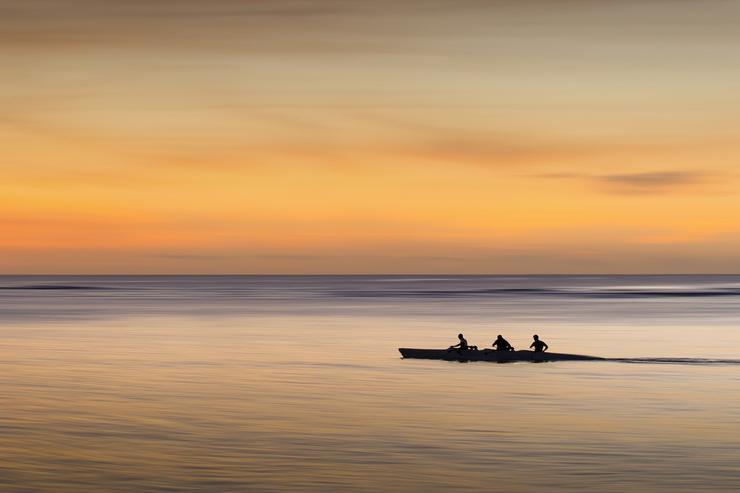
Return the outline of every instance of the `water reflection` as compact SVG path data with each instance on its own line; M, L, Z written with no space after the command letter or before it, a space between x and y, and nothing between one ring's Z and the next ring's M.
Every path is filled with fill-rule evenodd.
M320 296L337 288L326 279L258 280L257 286L219 285L219 279L190 279L185 288L159 279L138 291L135 278L100 290L3 290L1 312L17 310L0 328L0 387L4 396L0 424L0 490L13 492L248 491L691 491L735 491L740 477L740 396L740 370L735 366L600 362L494 365L399 359L396 346L446 346L461 328L473 344L488 345L500 331L516 346L531 340L532 323L553 348L616 357L667 356L730 358L740 345L735 325L740 315L736 301L715 299L650 300L617 308L604 300L577 298L566 303L519 295L502 300L460 298L443 302L390 297L362 300ZM55 311L71 310L74 316L54 318ZM235 294L260 290L259 283L269 283L265 293Z

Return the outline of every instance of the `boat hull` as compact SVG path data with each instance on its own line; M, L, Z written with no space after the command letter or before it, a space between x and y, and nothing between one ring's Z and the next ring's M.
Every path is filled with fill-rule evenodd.
M403 348L399 348L401 355L405 358L428 359L455 361L478 361L501 362L519 362L579 361L598 360L603 360L603 358L585 355L544 352L524 351L526 350L512 351L472 350L425 349Z

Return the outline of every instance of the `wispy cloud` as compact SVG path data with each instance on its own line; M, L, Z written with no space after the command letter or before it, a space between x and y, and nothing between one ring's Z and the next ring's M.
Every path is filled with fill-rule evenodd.
M657 171L626 173L606 174L565 173L548 173L535 175L540 178L558 180L575 180L588 183L601 191L614 194L632 195L666 193L697 187L711 183L717 178L716 174L707 172L676 170L670 171Z
M651 172L633 173L613 174L594 177L595 180L604 184L619 193L652 193L671 190L680 187L703 184L707 182L709 176L705 173L680 171L668 171L664 172Z
M323 259L330 258L330 256L312 255L290 254L260 254L258 255L253 255L253 257L257 259L268 260L277 260L300 261L320 260Z
M219 260L226 257L219 255L193 254L169 254L165 253L163 254L152 254L147 256L159 259L172 260L185 260L189 261L194 260L204 260L202 261Z

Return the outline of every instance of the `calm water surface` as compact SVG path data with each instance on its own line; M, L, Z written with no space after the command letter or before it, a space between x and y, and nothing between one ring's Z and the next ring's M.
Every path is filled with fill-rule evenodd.
M531 491L535 492L736 491L740 488L740 276L597 277L14 277L0 277L0 492L160 492ZM594 361L539 364L462 363L400 359L396 347L447 347L461 330L472 344L489 345L499 332L517 347L526 347L536 332L556 351L620 358L687 358L684 363Z

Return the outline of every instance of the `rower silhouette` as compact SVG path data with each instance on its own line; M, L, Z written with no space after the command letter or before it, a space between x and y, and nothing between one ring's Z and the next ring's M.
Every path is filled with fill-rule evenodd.
M530 345L530 349L534 347L534 352L543 352L550 348L549 347L544 341L540 340L538 335L533 335L534 342Z
M492 345L497 351L514 351L514 347L505 339L499 334L496 339Z
M467 342L462 333L458 334L459 343L448 348L448 352L454 350L461 354L461 351L466 350L478 350L477 346L469 346Z
M468 344L462 333L458 334L459 343L455 345L450 346L447 350L458 349L458 352L463 350L467 350L468 348Z

